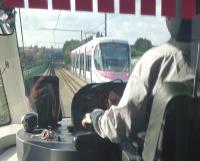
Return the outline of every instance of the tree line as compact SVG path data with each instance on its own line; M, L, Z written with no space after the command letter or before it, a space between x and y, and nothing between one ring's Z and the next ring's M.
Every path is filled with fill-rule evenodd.
M143 55L148 49L152 48L153 45L152 45L151 41L145 38L138 38L135 43L135 44L130 46L131 50L131 56L134 57L138 57Z

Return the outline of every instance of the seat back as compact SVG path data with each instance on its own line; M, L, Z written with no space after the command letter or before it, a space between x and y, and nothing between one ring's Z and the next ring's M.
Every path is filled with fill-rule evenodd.
M169 161L195 161L199 160L198 154L200 151L199 145L200 145L200 98L193 98L192 94L193 90L193 86L192 82L172 82L170 83L165 83L160 91L155 95L152 107L151 114L148 127L146 134L143 152L142 156L144 161L154 160Z
M61 120L62 119L62 115L60 106L59 93L59 82L58 77L54 76L37 76L30 78L26 84L26 93L29 98L31 105L32 110L34 110L38 115L38 123L39 127L45 128L49 126L55 127L57 126L57 122Z

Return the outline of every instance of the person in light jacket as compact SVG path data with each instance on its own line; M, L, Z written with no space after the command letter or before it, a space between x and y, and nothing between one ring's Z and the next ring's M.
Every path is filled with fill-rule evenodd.
M180 0L177 0L178 4L177 14L175 18L166 19L166 23L169 31L171 35L171 39L167 42L159 46L153 48L149 50L143 55L134 68L131 74L121 99L118 105L113 105L108 109L104 111L101 109L95 109L90 113L86 113L82 121L82 125L86 128L86 124L90 124L92 123L97 134L99 134L103 138L109 138L112 142L117 143L124 141L129 141L136 142L139 146L143 146L144 139L141 134L145 132L147 126L153 98L156 93L161 87L164 82L173 81L183 81L195 78L194 77L194 74L192 57L193 45L195 46L192 41L192 20L185 20L181 18L180 6Z

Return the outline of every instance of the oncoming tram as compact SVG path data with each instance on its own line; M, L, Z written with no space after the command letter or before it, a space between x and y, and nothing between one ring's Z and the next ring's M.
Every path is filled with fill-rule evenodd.
M127 81L129 77L130 71L130 62L131 58L130 53L129 44L127 41L114 38L96 38L85 44L73 50L70 55L71 55L71 68L72 72L76 74L78 77L82 77L84 79L88 82L94 82L98 83L102 82L106 82L117 79L121 79L123 81Z

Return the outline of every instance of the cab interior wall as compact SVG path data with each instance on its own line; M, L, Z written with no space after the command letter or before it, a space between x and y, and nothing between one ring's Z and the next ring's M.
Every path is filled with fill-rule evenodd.
M24 109L27 109L25 99L25 93L23 80L20 62L18 51L17 41L15 32L11 35L7 36L0 36L0 68L2 72L3 72L2 77L4 84L5 92L7 99L8 104L11 118L11 123L20 123L21 116L26 112ZM5 61L9 62L9 67L5 69L4 73L3 71L5 67Z

